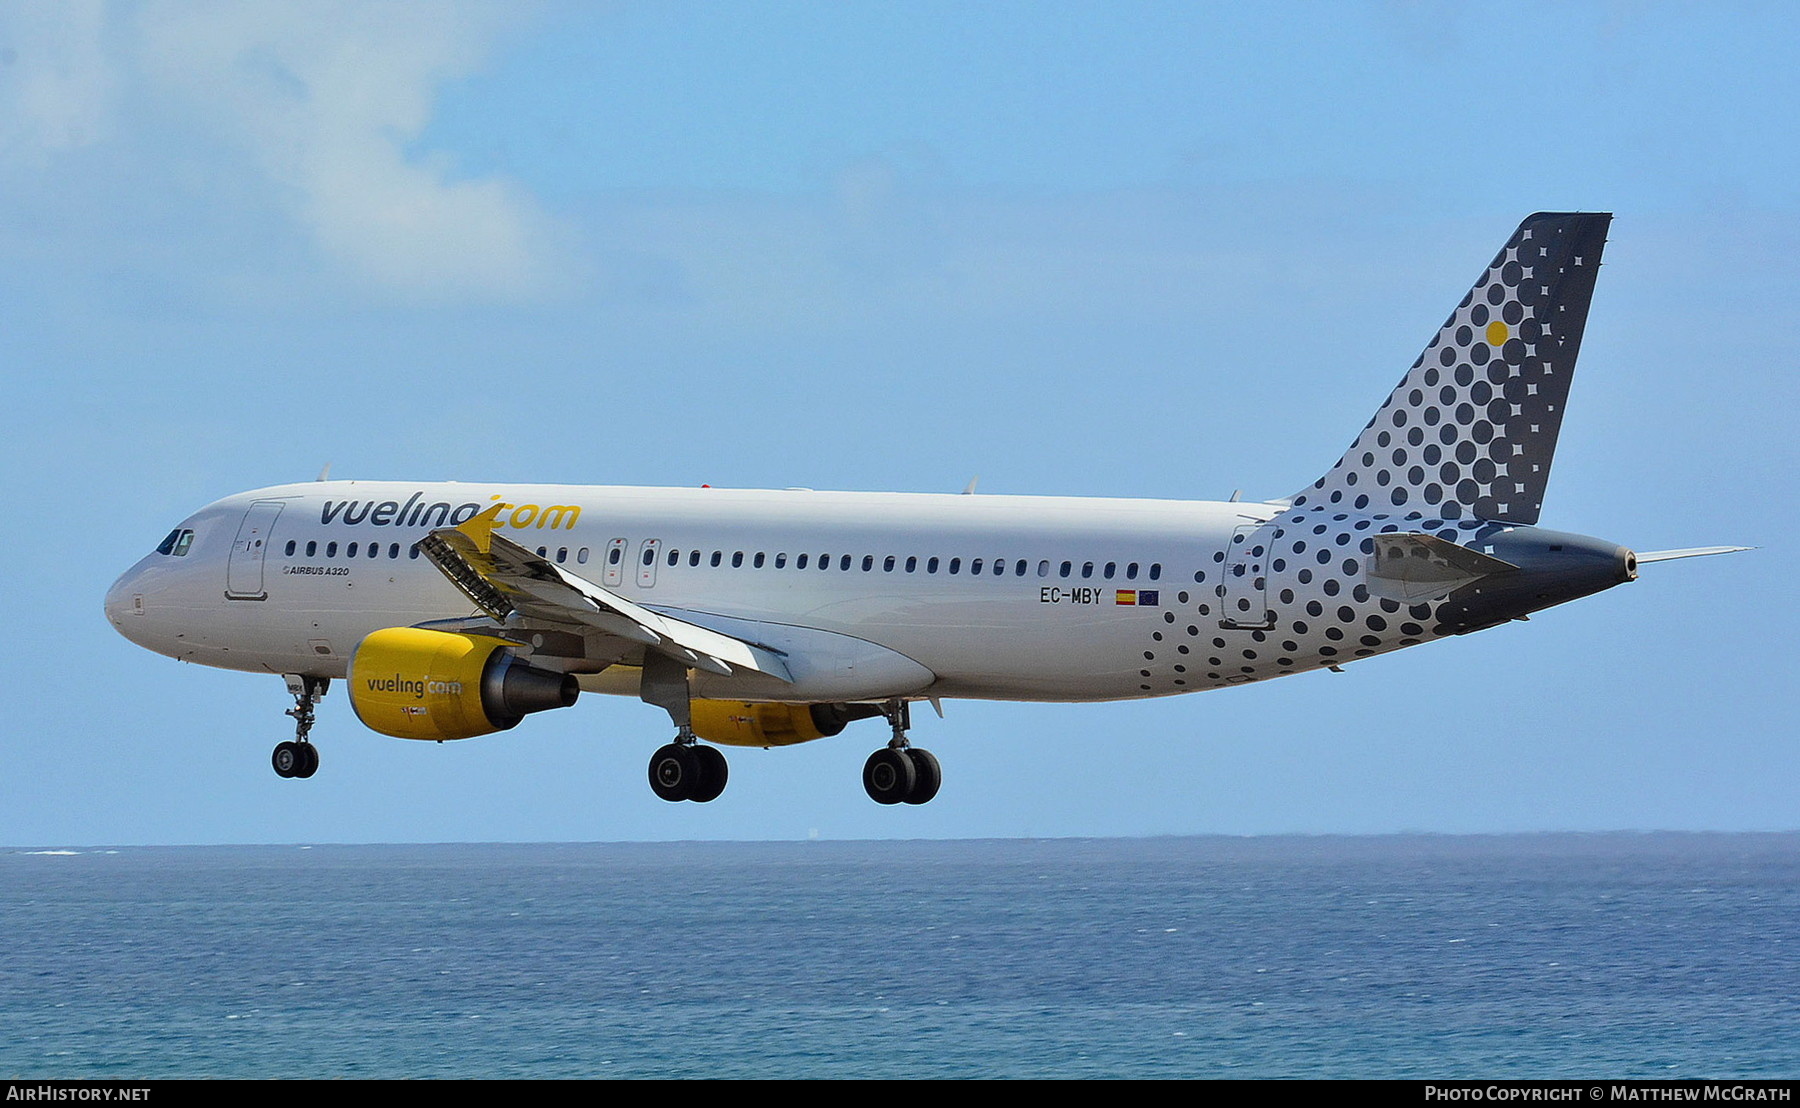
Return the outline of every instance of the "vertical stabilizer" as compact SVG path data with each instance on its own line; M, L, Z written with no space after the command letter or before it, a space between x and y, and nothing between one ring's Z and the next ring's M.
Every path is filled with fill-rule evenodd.
M1292 498L1295 507L1341 506L1363 510L1417 512L1442 518L1475 518L1529 525L1537 522L1611 216L1607 214L1538 213L1522 223L1343 458L1324 477Z

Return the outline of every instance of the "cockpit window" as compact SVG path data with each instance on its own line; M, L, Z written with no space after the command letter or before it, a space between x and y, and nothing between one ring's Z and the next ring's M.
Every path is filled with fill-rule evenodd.
M184 556L188 553L194 538L194 531L190 529L183 529L179 528L172 531L156 549L157 553L169 556Z

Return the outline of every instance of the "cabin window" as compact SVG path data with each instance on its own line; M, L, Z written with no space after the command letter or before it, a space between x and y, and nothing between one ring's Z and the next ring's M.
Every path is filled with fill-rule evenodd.
M983 564L983 559L977 558L970 561L970 575L978 575L982 572ZM953 560L952 567L952 572L955 572Z
M952 558L948 564L948 573L952 575L956 575L960 572L961 558ZM974 570L971 572L978 572L978 570Z
M702 555L700 551L697 549L689 553L689 563L690 567L696 567L700 564Z
M916 571L918 560L916 556L908 556L905 562L905 572L912 573Z
M1063 578L1067 578L1071 575L1072 569L1072 562L1066 560L1060 563L1059 576Z
M350 542L346 549L346 557L355 557L358 551L358 542Z
M399 543L391 543L389 550L389 558L397 560L399 556Z
M733 554L731 562L733 568L741 568L744 561L744 552L738 551Z
M338 544L334 541L327 543L326 552L326 558L336 558Z
M1050 570L1050 564L1048 560L1040 560L1037 567L1037 576L1041 578L1048 577Z
M622 562L623 548L622 544L613 546L609 549L607 561L609 565L616 566Z
M316 556L317 552L318 544L316 540L309 540L305 548L305 555L310 558Z
M722 560L722 551L714 551L711 556L710 565L715 568L720 567Z
M1162 568L1160 563L1152 563L1149 569L1148 578L1153 581L1159 580L1162 572Z
M370 542L367 547L367 556L371 558L377 558L380 554L380 546L379 542Z
M865 555L862 560L862 571L869 572L873 569L874 559L872 555Z
M851 568L852 556L846 554L841 556L840 567L840 571L847 571Z
M1015 566L1015 576L1025 577L1027 570L1027 562L1023 559L1019 559ZM996 561L996 574L998 575L1004 571L1004 567L1003 562ZM1042 563L1038 576L1044 576L1047 569L1047 563Z
M774 560L774 568L779 569L785 568L787 557L786 553L776 553Z
M585 564L589 556L589 548L584 547L577 550L577 560L578 564Z
M296 552L297 544L295 540L290 540L286 543L285 550L285 555L291 556Z
M1127 580L1135 580L1139 571L1139 565L1134 562L1127 565L1125 575Z
M927 573L932 574L938 573L939 563L939 557L933 556L928 560L926 568Z
M643 552L641 560L641 564L646 567L652 566L655 561L655 547L646 546Z
M762 552L757 552L754 556L753 563L753 567L759 569L763 567L765 563L765 554Z
M679 565L680 559L680 554L678 550L671 549L667 558L667 565L671 567L675 567Z
M410 546L409 553L409 559L416 559L420 556L421 550L418 543L415 543Z
M560 564L566 562L568 555L568 548L564 547L559 547L556 556L556 561Z
M798 570L803 570L807 568L809 557L805 552L797 556L794 567Z
M1116 563L1108 562L1103 569L1103 578L1110 580L1114 578L1116 569Z
M1082 579L1091 579L1095 567L1093 562L1084 562L1081 572Z
M892 555L884 557L883 566L883 572L891 572L895 569L896 563L896 557Z

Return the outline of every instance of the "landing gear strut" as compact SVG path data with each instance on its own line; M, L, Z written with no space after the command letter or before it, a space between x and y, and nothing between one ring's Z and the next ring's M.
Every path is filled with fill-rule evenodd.
M881 709L892 725L893 735L888 745L872 754L865 764L863 778L865 790L872 799L881 804L924 804L936 796L941 784L941 771L938 761L928 750L911 747L906 735L910 725L910 707L905 700L893 700Z
M687 671L685 666L657 652L647 650L643 666L639 699L668 711L678 730L676 740L658 749L649 762L649 785L659 798L672 802L687 800L703 803L717 799L728 781L728 764L722 752L714 747L700 745L692 728Z
M286 712L296 723L296 737L293 741L279 743L274 749L271 760L275 773L284 778L310 778L319 768L319 754L308 738L315 721L314 704L326 695L330 679L299 675L286 675L287 686L296 699L296 706Z

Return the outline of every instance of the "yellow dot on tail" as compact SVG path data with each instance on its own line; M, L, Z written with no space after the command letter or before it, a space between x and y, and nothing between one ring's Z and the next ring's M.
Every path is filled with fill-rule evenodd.
M1491 346L1498 347L1503 345L1510 336L1509 328L1503 321L1495 320L1489 324L1486 330L1486 341Z

